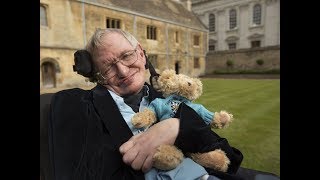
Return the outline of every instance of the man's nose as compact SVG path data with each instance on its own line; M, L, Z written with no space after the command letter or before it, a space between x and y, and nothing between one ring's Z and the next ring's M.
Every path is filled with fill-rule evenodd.
M119 74L117 75L120 77L126 76L129 71L129 67L125 65L123 65L121 61L116 61L114 65L115 65L117 69Z

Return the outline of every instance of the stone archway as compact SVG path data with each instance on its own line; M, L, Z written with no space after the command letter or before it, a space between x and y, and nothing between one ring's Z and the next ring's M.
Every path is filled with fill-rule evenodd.
M48 88L52 88L56 87L56 83L55 70L54 64L51 62L46 62L42 63L41 67L42 81L43 87Z
M59 72L59 66L57 62L53 59L48 58L50 59L45 59L41 64L41 70L42 86L45 88L53 88L57 87L57 80L56 73Z

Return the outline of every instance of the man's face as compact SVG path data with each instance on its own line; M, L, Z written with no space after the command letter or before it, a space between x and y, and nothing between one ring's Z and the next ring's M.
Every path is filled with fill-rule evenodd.
M139 43L137 46L135 53L134 51L136 47L132 47L130 43L121 35L116 33L112 33L104 36L103 38L104 46L100 48L97 54L96 64L102 74L106 79L106 85L103 85L110 90L121 96L125 95L138 93L142 88L144 84L145 80L145 66L146 60L142 49ZM121 63L120 61L114 64L112 68L114 73L112 73L109 77L110 73L104 74L105 70L113 63L119 60L119 57L125 57L129 52L134 52L134 57L138 59L131 65L127 66Z

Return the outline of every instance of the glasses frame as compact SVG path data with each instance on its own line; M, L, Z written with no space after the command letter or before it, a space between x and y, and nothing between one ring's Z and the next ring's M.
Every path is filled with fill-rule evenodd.
M109 80L115 76L116 76L117 73L109 77L106 76L111 73L109 72L108 74L108 70L109 71L119 62L123 65L127 67L129 67L133 65L139 59L138 57L137 50L138 50L136 46L133 50L130 50L124 53L118 57L117 56L116 61L112 62L109 67L105 70L104 69L104 73L101 73L101 71L97 72L96 75L99 83L103 84L107 84L108 83L104 83ZM127 53L131 52L136 53L136 59L131 63L127 65L122 62L126 62L127 61L123 61L123 56L127 54ZM116 69L115 69L116 71L118 70Z

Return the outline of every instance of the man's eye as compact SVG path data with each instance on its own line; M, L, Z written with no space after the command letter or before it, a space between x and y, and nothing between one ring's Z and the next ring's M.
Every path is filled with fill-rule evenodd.
M129 53L127 53L122 56L122 59L125 60L130 59L130 57L134 54L131 52Z

